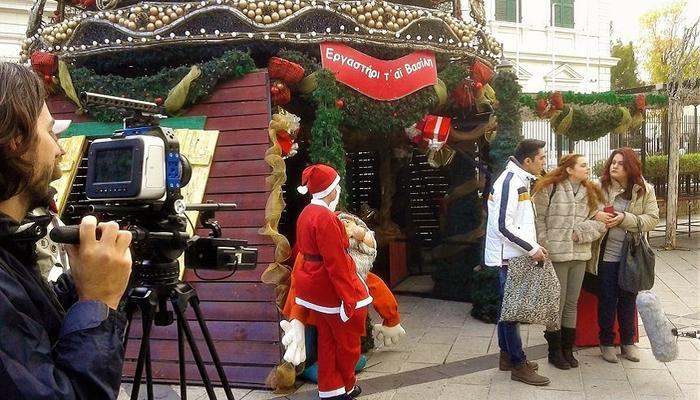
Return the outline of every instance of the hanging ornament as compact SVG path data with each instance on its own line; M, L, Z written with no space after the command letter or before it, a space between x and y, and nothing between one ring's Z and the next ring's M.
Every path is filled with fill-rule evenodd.
M552 109L557 110L562 110L564 106L564 102L561 93L557 91L558 92L553 92L549 97L549 102L551 106Z
M421 126L422 138L428 142L429 149L436 151L440 149L447 142L451 129L451 118L432 115L426 115L423 119L421 124L416 124Z
M300 118L294 114L290 113L280 107L277 113L274 114L268 128L275 134L277 144L280 146L280 150L283 158L293 157L298 151L298 143L295 142L300 125Z
M273 104L278 105L285 105L291 101L291 92L288 86L283 82L278 80L272 81L271 90Z
M159 96L154 99L154 101L159 107L163 105L163 98Z
M336 100L336 106L338 109L342 109L344 105L343 99L341 98L340 98Z
M299 64L277 57L271 57L268 66L268 72L271 79L277 79L289 84L297 83L303 79L305 70Z
M34 71L41 75L44 80L47 84L51 83L51 78L57 70L58 66L58 60L56 55L54 54L41 51L34 51L31 56L31 64Z
M484 85L480 82L477 81L473 83L473 85L476 90L480 90L483 86Z

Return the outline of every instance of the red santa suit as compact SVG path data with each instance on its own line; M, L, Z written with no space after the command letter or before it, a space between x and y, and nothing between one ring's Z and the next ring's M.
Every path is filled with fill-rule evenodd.
M318 379L319 397L324 398L342 396L353 389L356 379L354 369L360 355L360 338L364 333L368 306L372 301L367 286L357 274L354 263L346 251L349 245L344 226L331 209L322 199L336 189L340 178L332 168L322 165L312 165L303 172L302 182L314 196L310 203L300 214L297 221L297 248L304 261L294 268L292 277L296 291L294 303L307 309L318 329Z

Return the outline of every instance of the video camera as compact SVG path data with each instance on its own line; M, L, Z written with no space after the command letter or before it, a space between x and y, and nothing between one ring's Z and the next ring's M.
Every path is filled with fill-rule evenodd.
M185 156L179 152L179 144L172 128L160 127L161 108L154 103L84 92L80 96L84 108L99 107L126 111L130 116L124 119L123 128L114 132L111 138L93 140L88 150L85 194L88 201L70 205L66 210L69 215L99 214L100 220L114 220L132 233L132 253L137 284L147 286L175 284L179 279L179 268L177 259L184 251L186 267L196 269L210 269L234 272L241 269L254 269L257 261L257 249L248 247L245 240L221 239L221 230L214 217L215 211L235 210L236 204L184 204L180 189L187 185L191 176L191 167ZM192 236L186 232L187 222L186 210L201 211L200 219L202 226L211 230L209 237ZM51 239L63 243L79 243L79 231L77 226L68 226L51 230Z

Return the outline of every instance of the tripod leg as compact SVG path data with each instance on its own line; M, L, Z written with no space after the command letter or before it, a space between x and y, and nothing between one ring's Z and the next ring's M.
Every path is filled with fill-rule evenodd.
M150 343L147 343L146 347L145 362L146 372L147 394L147 400L154 400L153 387L152 369L151 362Z
M136 369L135 371L131 395L131 400L138 400L138 395L143 371L144 363L148 357L149 367L147 373L150 377L150 351L149 347L150 333L153 321L152 320L152 313L150 307L142 307L142 316L143 332ZM148 398L152 400L152 397Z
M180 305L175 298L172 302L177 319L182 322L181 326L188 341L192 354L194 358L207 393L210 400L216 400L216 397L203 361L190 328L185 318L184 309L180 307Z
M194 312L205 340L215 366L217 371L225 393L228 400L235 400L233 395L226 375L213 343L211 336L206 325L199 306L199 300L197 295L190 297L189 302Z
M185 364L184 343L182 322L178 317L177 321L178 341L178 355L180 374L180 382L181 400L187 400L186 389L186 371Z

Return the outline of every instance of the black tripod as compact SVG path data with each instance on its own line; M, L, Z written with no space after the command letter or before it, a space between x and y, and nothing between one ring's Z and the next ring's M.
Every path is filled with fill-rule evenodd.
M188 343L208 396L210 400L216 400L216 396L195 340L185 315L185 311L189 303L193 310L226 395L227 400L235 400L231 390L223 368L204 320L199 305L199 299L194 288L189 284L178 280L173 283L151 287L145 286L137 286L129 291L126 306L127 325L122 343L126 349L133 315L137 308L141 310L143 331L131 394L131 400L137 400L144 367L146 368L147 395L149 400L154 400L149 340L153 323L158 326L167 326L173 323L173 313L166 308L169 301L175 313L176 317L178 336L178 355L180 378L181 399L186 400L186 377L183 333ZM172 261L175 265L177 271L177 261ZM173 270L172 266L166 269Z

